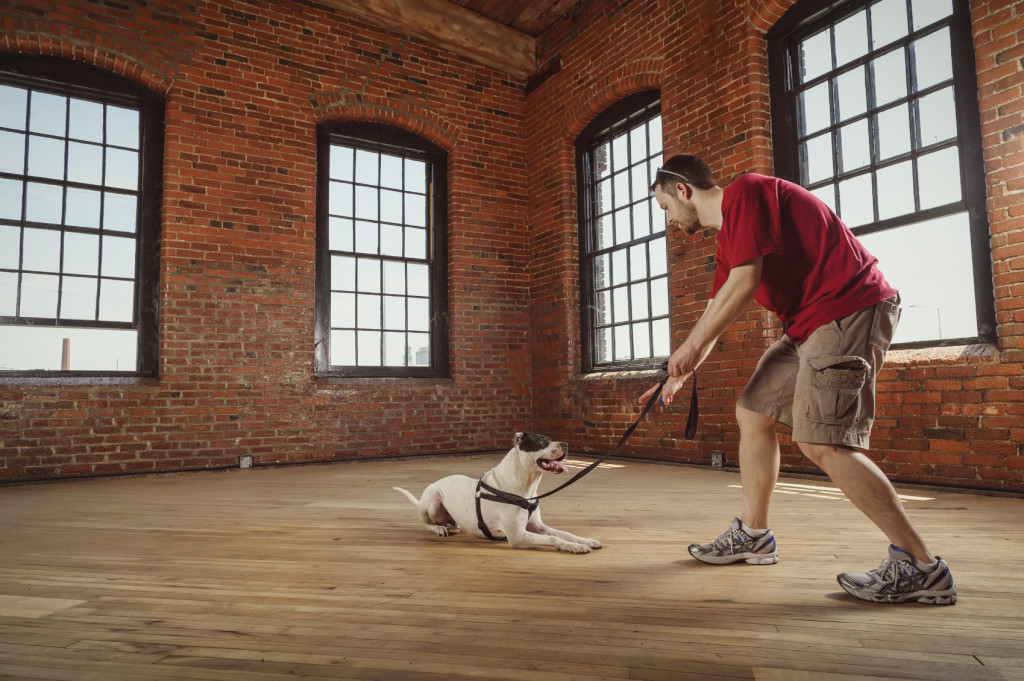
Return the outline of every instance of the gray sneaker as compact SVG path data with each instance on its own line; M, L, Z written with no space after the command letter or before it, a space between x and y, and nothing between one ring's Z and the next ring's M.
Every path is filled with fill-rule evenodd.
M750 535L744 530L741 519L735 518L727 531L717 537L712 543L692 544L688 547L689 552L696 560L709 564L720 565L741 562L758 565L773 564L778 561L778 552L772 531L768 530L763 536L755 537Z
M940 557L935 569L929 572L920 569L910 554L890 544L889 555L879 567L865 574L851 573L842 573L837 576L838 584L849 593L859 599L880 603L918 602L939 605L951 605L957 602L957 594L948 565Z

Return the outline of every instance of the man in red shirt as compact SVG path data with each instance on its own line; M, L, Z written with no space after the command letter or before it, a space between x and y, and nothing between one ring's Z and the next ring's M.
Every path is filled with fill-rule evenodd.
M899 319L899 296L877 269L877 261L825 204L797 184L757 174L744 175L725 188L718 187L709 166L694 155L676 155L660 169L651 188L669 223L692 235L702 228L717 230L716 273L710 302L682 345L672 355L667 366L671 376L659 397L667 404L691 372L705 360L719 335L745 310L751 298L779 316L785 334L765 352L737 403L736 412L740 432L739 455L744 504L742 514L714 542L689 545L690 554L708 564L773 564L779 556L768 520L771 497L778 475L780 458L775 422L792 426L792 439L806 457L823 469L844 493L890 540L889 554L880 567L865 573L841 573L837 581L851 595L873 602L918 602L948 605L958 600L947 562L931 553L907 514L887 477L862 451L867 449L874 415L875 379ZM642 405L654 397L657 385L638 398Z

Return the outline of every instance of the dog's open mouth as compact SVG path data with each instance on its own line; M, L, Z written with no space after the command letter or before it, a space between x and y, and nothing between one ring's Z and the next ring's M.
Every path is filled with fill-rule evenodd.
M550 459L540 458L536 460L537 465L544 470L550 472L557 474L563 473L569 471L562 462L566 455L564 453L556 459Z

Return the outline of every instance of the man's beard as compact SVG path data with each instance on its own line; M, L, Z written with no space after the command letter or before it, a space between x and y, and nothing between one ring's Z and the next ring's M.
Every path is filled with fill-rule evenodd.
M680 214L677 220L677 224L682 231L688 236L692 235L697 233L701 227L696 208L691 205L686 205L679 202Z

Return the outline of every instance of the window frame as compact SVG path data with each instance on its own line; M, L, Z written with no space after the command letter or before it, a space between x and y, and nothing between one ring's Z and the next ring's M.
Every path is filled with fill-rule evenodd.
M624 371L657 368L668 355L596 362L596 323L593 304L595 293L594 270L594 218L596 214L596 197L591 196L590 179L594 174L593 150L641 121L645 122L661 114L661 94L659 90L647 90L626 97L612 105L592 120L578 136L575 142L575 159L578 225L580 317L581 323L581 368L583 373ZM651 216L652 233L626 243L635 245L662 238L668 241L668 231L654 232L654 226L659 216L658 206L654 203ZM666 314L657 318L671 319L671 299ZM643 189L646 194L650 185L651 178ZM655 342L652 329L651 345L653 350ZM671 273L666 271L666 288ZM652 325L656 318L652 316L647 318ZM648 295L648 305L650 310L651 301Z
M865 224L851 229L855 235L860 236L918 224L936 218L961 213L968 214L978 336L894 343L893 348L934 347L996 341L995 308L980 115L977 99L977 79L968 0L952 0L953 13L941 22L949 25L956 115L959 127L955 145L960 155L961 197L959 201ZM801 40L874 4L875 0L800 0L765 35L768 46L771 110L776 176L801 184L796 70L799 64L798 45ZM904 38L883 47L891 51L893 46L933 32L939 21L915 30L912 26ZM867 54L815 78L830 78L860 62L868 63ZM913 147L906 158L915 159L922 153ZM864 172L872 172L877 165L873 157ZM824 130L832 130L842 124L831 122ZM878 141L873 134L869 139L872 148ZM927 153L943 147L944 143L927 149ZM913 179L915 192L919 187L916 173ZM837 172L833 177L838 181L843 175ZM925 96L918 93L911 97L919 99Z
M133 323L77 320L3 318L4 324L61 328L130 329L137 331L136 352L136 368L132 370L0 370L0 377L27 378L75 378L157 377L158 373L159 287L161 241L164 139L164 96L131 79L89 64L52 56L3 53L0 57L0 83L52 94L129 107L139 110L140 138L134 292ZM63 224L57 227L62 235L74 231ZM60 187L68 187L68 180L60 180Z
M319 124L317 131L317 204L315 292L315 375L321 378L449 378L448 323L447 228L447 152L438 145L407 130L383 123L363 121L331 121ZM428 366L346 366L330 364L331 320L331 256L329 223L330 149L336 143L359 149L427 161L428 171L428 194L427 257L425 261L404 257L392 259L408 262L426 262L430 273L430 362Z

